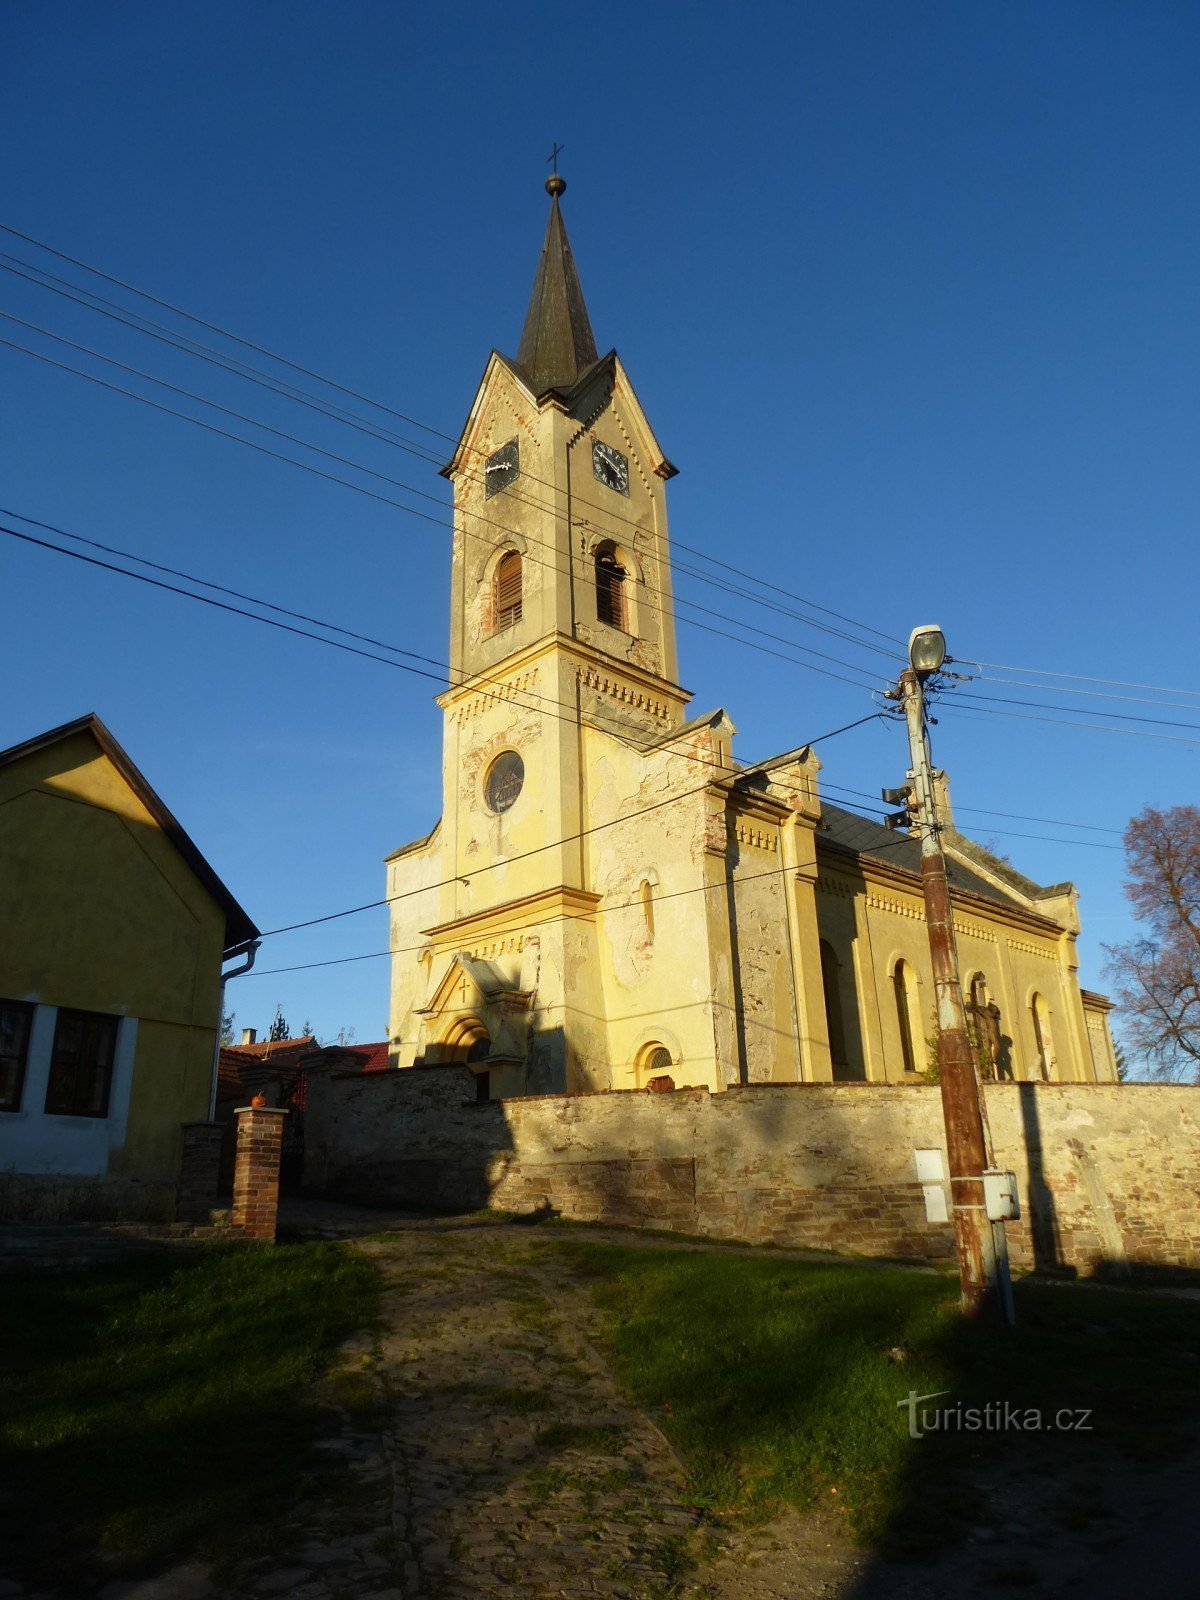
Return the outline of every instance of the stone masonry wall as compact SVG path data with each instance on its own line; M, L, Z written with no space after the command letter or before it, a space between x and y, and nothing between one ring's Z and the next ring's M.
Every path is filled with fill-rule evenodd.
M876 1084L759 1084L713 1094L697 1088L656 1095L633 1092L533 1097L478 1104L467 1068L448 1066L312 1081L306 1121L306 1185L332 1193L421 1205L530 1211L547 1207L566 1217L872 1255L935 1259L952 1254L951 1228L927 1222L912 1157L915 1147L944 1147L938 1088ZM1091 1270L1109 1263L1200 1267L1200 1090L1165 1085L997 1084L988 1087L987 1103L998 1164L1018 1172L1023 1219L1008 1229L1015 1264Z

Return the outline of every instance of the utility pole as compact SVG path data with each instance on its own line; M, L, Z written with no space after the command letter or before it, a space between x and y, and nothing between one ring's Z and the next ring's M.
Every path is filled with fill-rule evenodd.
M985 1202L984 1171L989 1165L980 1088L968 1035L944 854L938 817L926 723L924 683L945 661L945 640L939 628L915 629L909 641L910 666L901 674L895 697L903 702L909 742L912 808L921 846L921 872L936 998L937 1051L963 1309L970 1317L1013 1317L1003 1224L989 1222Z

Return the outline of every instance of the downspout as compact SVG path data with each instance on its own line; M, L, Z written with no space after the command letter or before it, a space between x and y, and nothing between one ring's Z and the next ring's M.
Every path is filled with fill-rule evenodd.
M222 960L240 955L244 956L243 964L221 974L217 1026L211 1075L208 1121L213 1123L215 1116L219 1071L219 1060L221 1048L221 1036L223 1025L226 984L229 979L245 974L252 968L261 942L258 938L233 947L223 953Z

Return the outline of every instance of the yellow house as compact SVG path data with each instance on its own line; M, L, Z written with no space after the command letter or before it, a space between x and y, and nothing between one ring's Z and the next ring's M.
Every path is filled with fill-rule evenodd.
M208 1119L218 1030L222 958L256 939L257 929L99 718L93 714L0 752L0 1215L36 1218L75 1216L170 1219L174 1213L183 1123Z
M734 723L724 710L691 716L677 663L665 486L673 474L616 351L599 356L561 213L562 178L550 178L550 220L516 359L492 352L454 456L443 470L455 489L450 601L452 687L438 700L444 714L443 815L431 833L387 858L392 947L391 1046L395 1066L460 1059L473 1066L480 1097L644 1086L654 1076L719 1089L738 1082L852 1079L919 1082L933 1025L933 993L916 843L824 801L819 790L820 761L806 748L749 769L733 758ZM1116 1077L1104 997L1084 994L1077 983L1077 899L1072 885L1037 886L954 830L945 793L946 841L965 985L985 1066L998 1075L1091 1081Z

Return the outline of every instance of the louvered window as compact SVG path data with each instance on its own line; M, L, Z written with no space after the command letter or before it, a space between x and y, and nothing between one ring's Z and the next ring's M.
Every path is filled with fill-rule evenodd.
M595 570L597 601L597 613L599 621L624 631L626 627L624 587L625 573L611 550L603 549L596 554Z
M521 620L522 612L522 559L519 553L511 551L503 556L497 567L495 575L494 612L494 627L497 632L507 629Z

